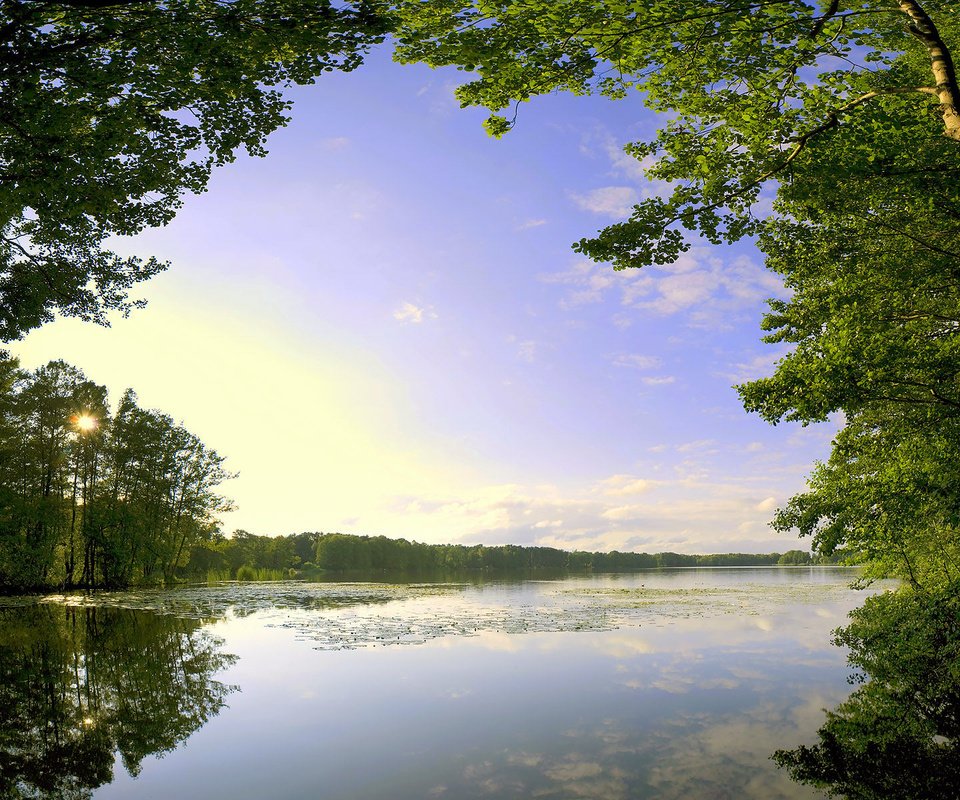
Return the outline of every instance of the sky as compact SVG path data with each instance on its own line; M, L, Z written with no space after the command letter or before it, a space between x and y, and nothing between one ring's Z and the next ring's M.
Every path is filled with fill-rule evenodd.
M570 244L629 214L631 203L664 190L644 178L640 163L622 153L623 143L651 138L659 120L635 98L618 101L558 94L522 105L515 129L498 142L482 131L483 110L459 108L452 92L465 73L394 64L378 51L357 72L325 74L314 86L291 89L292 122L270 137L266 159L243 157L214 173L206 193L188 197L173 223L112 244L118 252L170 260L171 269L134 290L149 305L107 328L64 318L35 331L10 348L29 369L61 357L110 389L114 402L131 386L144 406L168 413L220 453L239 476L220 487L237 507L222 517L223 529L271 535L308 531L338 531L432 542L541 545L573 549L689 552L771 552L807 546L767 526L775 509L800 489L814 461L827 456L832 426L769 425L741 408L734 384L768 374L784 350L760 341L764 300L785 292L751 243L719 247L699 241L673 266L621 271L587 261Z

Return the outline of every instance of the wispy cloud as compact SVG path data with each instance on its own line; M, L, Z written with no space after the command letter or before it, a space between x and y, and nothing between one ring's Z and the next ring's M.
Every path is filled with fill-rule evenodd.
M610 269L588 261L581 261L563 272L539 275L539 279L545 283L557 284L570 287L570 291L560 300L560 308L567 309L588 304L599 303L605 299L608 291L616 286L617 280Z
M399 322L411 324L419 324L428 319L435 319L437 316L431 307L421 307L409 302L403 302L399 308L394 311L393 318Z
M526 220L516 226L515 230L519 232L543 226L548 224L548 220L543 218L532 219Z
M460 104L456 97L456 90L463 81L448 80L436 81L430 80L415 92L415 97L420 99L421 103L426 105L431 116L440 117L448 116L460 108Z
M609 358L614 367L643 371L647 371L659 368L662 364L662 360L654 356L639 354L630 354L620 353ZM662 386L674 383L676 379L673 375L645 375L639 379L645 386Z
M596 128L581 143L581 150L585 155L605 157L609 160L611 177L631 182L636 190L638 198L667 197L672 193L673 187L666 181L648 177L647 171L656 165L656 156L648 156L638 159L625 151L623 142L618 140L605 128Z
M662 365L661 359L653 356L638 354L616 354L610 358L611 363L616 367L629 368L643 370L654 369Z
M617 301L622 308L665 316L684 314L692 327L727 327L733 323L732 315L745 309L755 307L768 297L782 294L782 284L776 276L748 258L738 257L728 261L718 257L705 247L693 247L673 264L615 273L607 267L589 262L578 262L565 271L540 276L541 281L567 287L567 293L559 300L560 308L569 309L583 304ZM629 326L629 315L621 310L614 316L617 327Z
M592 190L584 194L576 193L571 193L571 198L577 206L586 211L616 218L628 217L632 213L633 207L639 200L640 196L636 190L630 187L620 186L609 186Z
M323 149L329 151L340 151L350 146L351 142L350 138L342 136L338 137L330 137L319 140L319 146Z
M644 384L648 386L657 386L668 385L674 383L676 379L675 376L646 376L641 379Z
M666 199L672 194L673 188L669 182L648 177L647 171L656 165L656 159L653 155L638 159L628 153L611 137L606 140L605 149L616 174L620 174L639 183L641 198L661 197Z
M538 350L538 344L533 340L522 340L517 343L517 356L519 359L528 363L532 363L536 358Z
M626 474L616 474L597 483L596 490L607 496L624 496L644 493L649 491L656 485L653 481Z
M710 480L695 475L657 480L625 473L574 486L508 484L475 488L457 496L421 498L415 506L408 497L400 498L392 510L402 509L405 513L392 517L393 535L411 535L427 541L451 541L451 530L460 532L456 539L465 543L545 545L566 549L713 552L786 550L797 546L796 539L771 532L767 524L778 501L792 490L779 485L773 478L763 483L732 479ZM365 518L364 529L373 528Z
M716 452L714 449L718 443L715 439L700 439L683 443L675 447L676 452L681 453L687 453L701 451L707 451Z
M716 374L720 377L726 378L733 384L740 384L770 375L774 370L777 363L788 352L787 348L772 348L767 352L728 365L727 369Z

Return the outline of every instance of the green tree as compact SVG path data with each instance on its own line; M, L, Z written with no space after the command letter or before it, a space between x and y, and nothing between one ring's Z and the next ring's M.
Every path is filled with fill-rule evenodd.
M810 553L802 550L794 549L786 552L780 555L776 563L779 565L804 566L812 564L812 558Z
M122 587L139 580L173 581L187 564L192 546L210 539L217 526L217 515L230 506L214 489L231 475L224 469L223 458L167 415L139 408L134 392L125 392L113 417L109 414L106 388L87 379L79 369L57 360L31 373L20 369L16 360L0 353L0 590L18 590L48 586Z
M812 536L814 547L821 553L847 552L848 557L868 565L867 577L900 574L913 586L930 586L942 583L956 583L960 576L960 501L957 453L960 442L960 419L943 419L926 408L919 410L891 404L887 414L864 413L854 416L836 438L830 459L815 468L807 491L795 497L777 513L773 524L781 530L799 529L802 534Z
M129 288L166 267L154 259L123 258L102 247L108 236L133 234L171 221L187 192L203 192L212 169L233 160L238 150L263 156L267 135L286 123L289 105L280 92L287 85L312 83L323 71L355 69L367 47L383 38L384 24L368 3L287 0L39 0L0 3L0 333L0 340L10 340L51 319L55 311L103 323L111 308L126 312L140 303L128 297Z

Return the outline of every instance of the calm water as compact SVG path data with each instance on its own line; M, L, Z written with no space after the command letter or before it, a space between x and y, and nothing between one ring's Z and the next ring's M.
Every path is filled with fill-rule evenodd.
M839 568L704 569L479 584L254 584L178 590L0 601L0 797L18 787L28 797L156 798L195 797L241 800L463 798L763 798L808 798L816 794L792 783L768 760L772 750L814 740L824 712L849 694L844 653L829 644L829 634L865 596L847 588L855 573Z

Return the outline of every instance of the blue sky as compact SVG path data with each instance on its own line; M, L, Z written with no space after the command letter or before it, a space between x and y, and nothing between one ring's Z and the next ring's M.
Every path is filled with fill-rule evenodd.
M139 290L150 305L108 329L64 319L31 334L13 348L28 368L61 357L110 387L113 398L132 385L144 405L168 412L224 455L241 476L222 487L239 508L224 516L224 528L264 534L338 530L439 542L543 544L571 548L694 552L784 550L798 545L765 525L775 507L800 488L813 461L826 455L832 427L770 426L742 411L732 384L768 373L781 351L758 340L764 298L783 292L750 244L715 248L700 242L673 267L617 272L574 254L571 243L628 214L631 202L659 191L620 147L651 135L658 120L635 99L618 101L557 95L523 105L516 128L500 142L485 136L482 110L460 110L452 94L462 72L396 65L380 52L356 73L324 75L316 85L291 91L293 122L270 138L267 159L243 158L215 173L207 193L189 198L171 225L116 244L119 251L169 259L172 268Z

